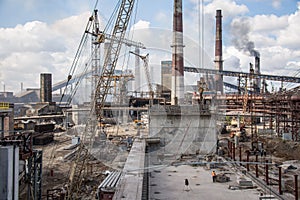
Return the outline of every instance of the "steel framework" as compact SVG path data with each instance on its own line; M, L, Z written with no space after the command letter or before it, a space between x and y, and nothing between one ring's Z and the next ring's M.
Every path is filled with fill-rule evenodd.
M184 67L184 71L186 72L199 73L206 73L220 75L238 77L247 77L249 78L251 76L258 78L264 79L266 80L270 80L286 82L300 83L300 78L297 77L283 76L270 75L262 74L251 73L241 72L230 71L222 70L223 71L212 69L197 68L191 67Z

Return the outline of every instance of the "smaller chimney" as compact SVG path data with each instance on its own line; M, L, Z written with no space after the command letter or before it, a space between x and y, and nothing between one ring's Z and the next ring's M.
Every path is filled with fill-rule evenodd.
M44 73L40 75L40 98L41 102L52 102L52 74L46 73Z
M255 57L255 69L254 73L256 74L260 74L260 58L257 54ZM256 87L255 88L255 93L260 93L261 81L261 80L258 76L255 80Z

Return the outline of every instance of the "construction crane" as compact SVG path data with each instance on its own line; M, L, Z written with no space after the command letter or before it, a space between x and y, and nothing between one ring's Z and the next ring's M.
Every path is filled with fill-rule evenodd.
M72 164L69 177L68 184L66 199L80 199L79 193L81 190L81 186L83 178L83 172L86 167L87 162L89 157L89 152L84 143L89 139L89 147L92 147L94 138L98 123L104 117L102 112L111 83L113 79L114 72L118 59L121 47L122 41L125 37L125 33L127 29L135 1L136 0L122 0L120 4L116 21L113 27L112 38L119 38L115 40L111 40L108 47L107 54L105 58L101 73L97 81L96 88L92 102L92 106L91 110L85 129L82 140L78 148L75 160ZM101 33L99 33L99 38L101 38Z
M92 74L92 92L91 96L93 97L95 96L94 92L96 87L100 72L100 56L99 58L100 50L100 45L105 42L108 41L120 42L125 45L129 47L134 47L138 49L147 49L143 43L130 40L125 38L121 39L116 36L100 31L98 15L98 10L94 10L93 15L89 19L85 29L78 48L74 59L71 66L67 80L62 81L54 85L52 89L54 91L60 89L64 87L65 88L62 95L60 102L61 103L63 99L66 95L69 92L69 97L67 103L70 104L73 98L80 83L85 76ZM92 69L90 70L85 69L82 73L75 75L75 72L80 62L81 55L84 50L89 35L93 36L92 37L92 56L90 60L91 62ZM67 86L75 83L76 85L72 90L72 91L67 91Z
M148 54L145 56L140 55L134 52L131 51L129 52L137 56L143 60L144 64L144 66L143 64L146 76L148 87L150 95L150 99L151 97L153 100L154 94L154 93L151 82L150 74L148 65L149 61L149 54Z
M112 38L118 38L118 40L111 40L108 47L108 55L111 55L105 57L104 63L101 76L98 80L95 93L94 100L95 110L97 119L101 121L102 115L102 109L104 105L112 79L110 78L114 73L121 47L121 41L123 40L127 28L134 4L135 0L122 0L116 22L113 29Z

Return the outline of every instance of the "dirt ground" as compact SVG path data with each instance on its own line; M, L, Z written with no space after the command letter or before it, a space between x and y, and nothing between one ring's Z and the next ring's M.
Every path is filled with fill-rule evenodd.
M281 158L285 160L300 160L300 147L299 142L289 141L283 140L280 138L273 138L271 139L265 138L264 141L265 144L267 149L273 156Z
M43 151L43 168L42 191L43 199L47 199L47 192L54 194L53 198L59 198L59 194L65 192L65 187L70 174L69 174L71 163L71 161L65 161L63 157L72 151L63 149L71 145L71 136L67 135L64 131L60 133L56 133L53 142L47 145L41 146L36 146L33 148L42 149ZM88 167L84 173L86 173L82 184L84 188L82 189L86 192L81 196L85 196L85 199L95 199L96 191L100 183L104 180L105 176L104 171L111 169L100 162L96 160L92 160L94 161L89 161Z
M35 149L43 149L43 170L42 189L43 199L47 199L47 192L53 194L53 199L59 199L59 193L65 193L66 184L70 175L69 173L71 168L71 161L63 158L67 155L74 150L67 150L64 148L71 146L72 142L72 137L76 131L81 131L77 128L72 131L55 133L54 141L48 145L34 146ZM84 177L85 177L82 183L82 191L85 191L79 195L86 199L95 199L97 189L100 184L105 178L105 174L107 171L111 171L115 170L109 166L105 165L96 159L91 159L88 163L84 172L85 173ZM107 136L117 137L115 139L121 138L125 138L129 135L136 135L138 132L134 125L125 125L117 128L113 127L107 128Z

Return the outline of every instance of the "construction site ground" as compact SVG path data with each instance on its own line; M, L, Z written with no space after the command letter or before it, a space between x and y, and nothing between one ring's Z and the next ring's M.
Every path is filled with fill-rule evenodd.
M161 199L172 199L176 200L183 199L204 199L202 200L211 199L238 200L240 199L257 200L260 193L260 188L240 190L238 189L230 190L228 185L237 185L237 176L236 172L231 171L227 171L227 176L231 178L230 182L221 183L212 181L211 172L212 170L216 170L216 174L221 173L221 171L217 169L212 169L210 170L203 167L186 165L182 165L177 167L171 166L164 168L155 170L151 172L150 181L150 199L156 200ZM188 187L185 186L185 179L188 179L189 183Z
M70 153L74 150L65 150L72 145L72 139L73 135L69 132L60 132L54 134L54 141L48 145L44 145L34 146L35 149L39 149L43 150L42 191L43 199L46 199L47 195L47 190L49 193L53 193L53 197L63 196L66 191L66 184L70 174L69 173L71 164L71 160L64 159L65 156ZM114 170L113 166L108 166L103 163L99 160L95 159L91 159L88 164L84 173L86 173L85 177L82 184L82 189L83 193L81 194L84 199L95 199L96 195L96 191L101 182L105 179L107 170L108 171ZM133 124L123 126L113 126L106 129L108 136L126 138L126 136L131 135L135 136L138 132L136 128Z
M43 151L43 168L42 191L43 199L47 199L47 191L53 194L53 198L57 198L59 196L63 197L63 195L66 191L66 184L70 174L69 174L71 163L71 161L64 160L64 156L65 156L73 150L65 150L65 148L71 145L71 136L67 135L66 132L55 133L54 141L50 144L42 146L36 146L33 148L42 149ZM95 193L98 186L105 177L104 171L109 170L109 167L96 160L92 160L94 161L90 161L85 172L86 174L84 181L83 179L82 189L87 197L92 198L97 193Z
M185 198L194 199L238 199L242 198L249 199L257 199L261 192L268 194L265 188L260 188L241 190L230 190L228 187L236 184L237 177L242 176L238 171L228 168L226 173L230 178L230 182L222 183L213 183L210 174L212 172L204 167L198 167L186 165L176 167L171 166L153 171L150 177L150 199L181 199ZM71 145L72 136L64 132L55 133L54 142L43 146L35 146L34 149L43 149L43 199L46 199L47 190L59 189L54 192L54 196L64 192L69 173L71 162L64 159L64 156L73 151L64 149ZM283 165L287 166L290 164L294 168L283 168L284 190L285 195L290 195L287 193L293 193L293 175L300 173L300 148L298 142L289 141L285 141L274 135L266 135L264 136L259 136L259 140L264 142L266 151L268 152L267 156L274 165L270 169L271 176L278 176L278 166ZM85 178L82 185L82 196L86 199L95 199L97 187L105 179L105 171L114 169L98 160L91 160L87 166ZM118 132L115 126L111 127L108 131L109 135L121 137L134 136L147 130L138 128L133 124L118 126ZM184 180L187 178L190 184L190 191L184 191ZM254 172L254 164L250 169ZM222 172L218 169L216 169L217 173ZM259 176L263 181L263 175ZM274 189L279 186L273 185ZM244 144L249 145L249 142Z

